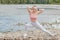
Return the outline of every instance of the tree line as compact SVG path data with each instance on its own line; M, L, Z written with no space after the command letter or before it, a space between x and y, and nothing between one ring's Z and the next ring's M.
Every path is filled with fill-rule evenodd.
M0 4L60 4L60 0L0 0Z

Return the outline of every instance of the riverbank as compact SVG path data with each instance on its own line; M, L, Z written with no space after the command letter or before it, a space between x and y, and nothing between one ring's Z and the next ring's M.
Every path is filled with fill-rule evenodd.
M56 9L60 9L60 5L50 4L0 4L0 7L9 7L20 8L27 8L27 6L33 7L31 6L37 6L39 8L51 8Z
M41 31L41 30L29 31L22 31L10 32L0 33L0 40L60 40L60 31L59 33L60 29L57 29L49 28L46 30L48 30L53 33L56 33L56 36L50 36L50 35L46 33ZM26 32L27 34L26 38L24 38L24 35Z

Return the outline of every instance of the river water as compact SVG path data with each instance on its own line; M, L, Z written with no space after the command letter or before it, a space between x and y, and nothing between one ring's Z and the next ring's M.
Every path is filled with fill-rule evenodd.
M25 30L25 26L24 25L20 25L21 24L23 24L30 23L29 14L30 13L28 13L26 8L18 8L18 5L17 7L15 6L1 6L0 4L0 32L13 31L21 30ZM38 20L40 23L44 22L49 23L56 22L54 21L60 22L60 10L56 9L48 9L50 8L46 9L45 10L42 14L38 15ZM28 27L27 30L34 30L38 28L32 27ZM55 28L60 28L60 24L59 26L55 26ZM19 25L17 25L18 24L19 22Z

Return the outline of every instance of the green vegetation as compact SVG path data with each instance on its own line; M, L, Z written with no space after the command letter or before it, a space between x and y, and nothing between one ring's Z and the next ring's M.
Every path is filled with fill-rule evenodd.
M60 0L0 0L0 4L60 4Z

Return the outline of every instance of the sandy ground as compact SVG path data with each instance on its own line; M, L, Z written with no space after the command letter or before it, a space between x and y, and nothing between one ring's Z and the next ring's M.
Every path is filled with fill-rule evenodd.
M60 33L60 29L54 28L55 29L50 28L46 29L48 30L52 33L56 34L56 36L52 36L40 30L30 31L20 31L12 32L8 32L0 33L0 40L60 40L60 35L59 31ZM27 35L26 36L26 34L27 34Z

